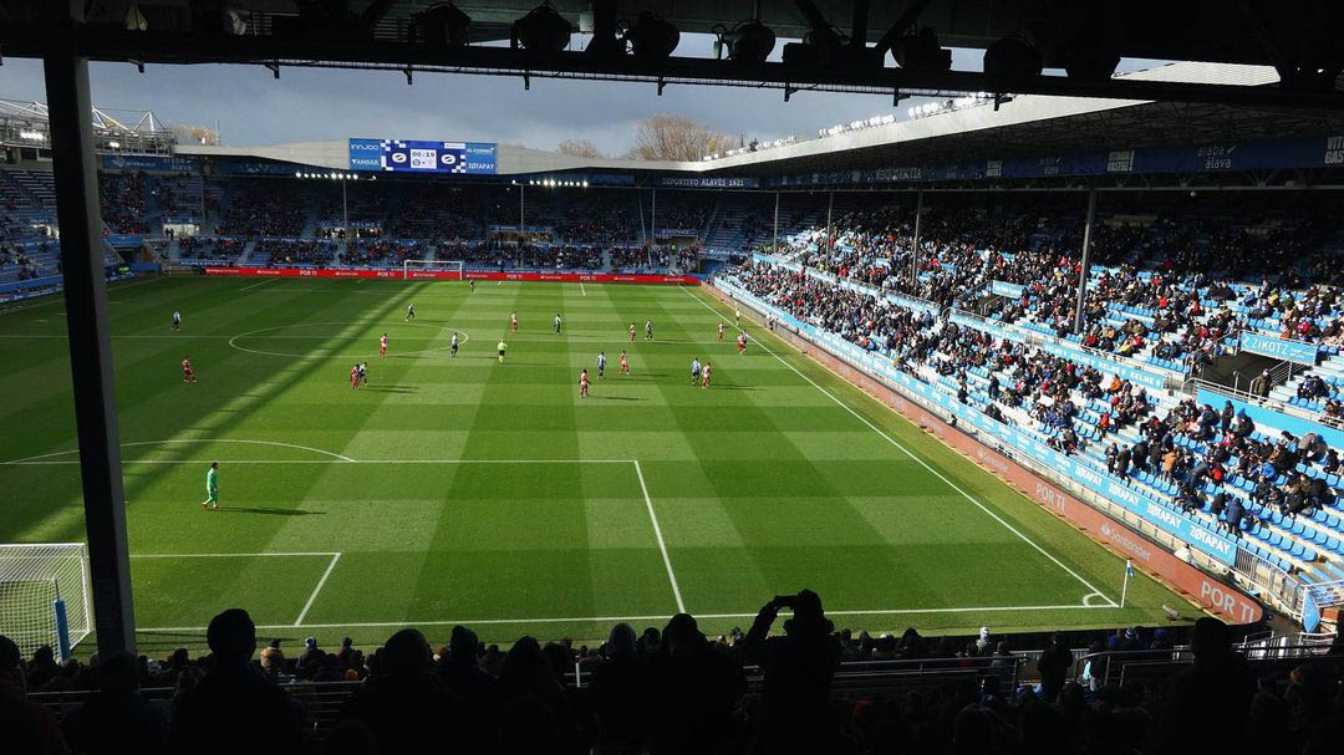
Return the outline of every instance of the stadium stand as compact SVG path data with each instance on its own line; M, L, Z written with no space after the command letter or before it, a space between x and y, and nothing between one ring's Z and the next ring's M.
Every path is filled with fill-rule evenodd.
M1340 686L1344 649L1337 635L1331 645L1269 649L1247 642L1234 644L1227 626L1209 617L1196 623L1185 646L1169 630L1133 628L1078 637L1046 636L1029 648L1016 648L984 628L978 637L923 637L914 630L877 637L835 629L814 592L804 591L784 605L777 598L763 607L748 631L710 639L690 615L673 615L662 629L617 624L599 648L522 637L505 648L483 644L469 627L455 626L437 649L415 628L402 629L369 654L344 641L329 651L313 636L291 655L279 640L264 644L246 611L231 609L216 615L207 632L211 654L197 658L181 647L162 657L124 655L59 665L48 646L23 660L13 642L0 636L0 712L14 725L7 738L25 752L100 752L100 740L138 751L234 751L247 747L288 752L399 752L432 740L458 752L640 753L644 752L1175 753L1201 747L1223 752L1321 753L1336 746L1344 723ZM780 613L792 609L785 635L768 635Z

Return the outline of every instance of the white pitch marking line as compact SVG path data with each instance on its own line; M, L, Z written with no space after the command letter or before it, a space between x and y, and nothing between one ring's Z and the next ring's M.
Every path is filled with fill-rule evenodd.
M303 621L339 560L342 554L338 552L332 555L331 560L322 576L293 625L295 627L301 626Z
M249 285L239 289L239 293L257 288L282 279L278 277L264 279L260 282Z
M585 289L584 284L581 280L579 283L581 291L582 296L586 297L586 287Z
M197 438L193 439L174 439L130 442L119 444L123 448L162 445L176 445L214 443L255 445L295 449L314 453L347 463L356 463L355 459L341 454L321 449L289 443L274 441L242 439L228 439ZM0 465L79 463L78 459L67 462L42 462L45 460L79 453L78 448L27 457L0 463ZM184 463L200 463L199 461L181 462Z
M340 552L276 551L271 552L209 553L155 553L151 554L135 553L130 554L130 558L159 559L186 558L229 558L276 557L330 557L339 556Z
M643 621L665 622L671 617L666 615L638 616L558 617L497 619L417 620L412 619L390 622L364 622L279 625L259 625L256 629L269 631L291 629L298 627L314 629L405 627L425 626L539 624L599 622L604 623ZM827 615L848 616L919 614L1000 612L1055 610L1104 609L1111 606L1071 605L969 607L915 609L825 611ZM137 628L137 632L150 633L187 632L204 632L208 627L155 627ZM756 613L726 613L722 614L696 614L696 619L735 619L756 617Z
M685 606L656 514L646 484L639 460L633 460L634 466L661 554L674 595L679 613L686 613Z
M1057 558L973 497L949 479L829 391L818 384L765 345L762 339L752 339L765 351L815 388L894 446L919 465L945 483L963 497L1073 577L1094 593L1100 595L1115 608L1118 604ZM699 302L717 316L722 317L709 303L693 294L687 289L683 289L693 299Z
M362 465L405 465L518 464L630 464L633 460L625 459L380 459L356 460L346 457L337 459L297 460L239 460L221 459L222 463L234 465L248 465L289 464L302 465L345 464L354 463ZM36 466L79 465L79 460L20 460L0 462L0 466ZM195 465L205 463L199 460L122 459L122 465L140 464L155 465ZM59 452L72 455L77 451Z

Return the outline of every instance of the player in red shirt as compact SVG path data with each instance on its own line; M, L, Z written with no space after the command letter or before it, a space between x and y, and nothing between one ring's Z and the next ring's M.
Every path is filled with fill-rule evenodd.
M359 369L357 363L352 369L350 375L350 381L352 388L358 390L360 383Z
M725 325L721 320L717 326L717 340L721 341L724 339L725 329Z
M182 360L181 364L184 376L184 383L192 383L197 382L189 356Z
M621 375L630 375L630 369L627 354L623 349L620 355L619 363Z
M510 316L510 324L512 332L518 332L519 325L517 317L516 312L512 312Z
M710 363L707 361L704 365L702 371L702 388L707 390L710 386L711 378L711 372L712 368Z
M632 322L629 326L628 333L629 339L632 343L635 341L637 332L635 323Z
M745 333L740 333L737 338L737 349L739 354L745 353L747 346L747 338Z
M581 371L579 382L580 390L580 398L587 398L589 394L589 376L586 368Z
M381 337L379 343L379 347L380 359L384 359L388 348L388 337L385 332Z

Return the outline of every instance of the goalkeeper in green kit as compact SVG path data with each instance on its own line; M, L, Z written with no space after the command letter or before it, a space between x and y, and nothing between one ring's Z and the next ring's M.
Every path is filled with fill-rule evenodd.
M219 462L213 462L207 472L206 479L206 483L207 499L200 503L203 509L219 510L219 485L218 478Z

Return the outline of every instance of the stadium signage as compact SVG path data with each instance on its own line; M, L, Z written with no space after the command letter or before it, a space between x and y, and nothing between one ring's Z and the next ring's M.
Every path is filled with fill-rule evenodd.
M1020 285L998 280L991 281L991 293L995 295L1012 299L1020 299L1025 291L1025 287Z
M497 144L488 143L351 138L348 145L350 170L368 172L393 172L470 175L495 175L497 171Z
M423 280L460 280L457 271L411 271L408 276L399 269L324 268L284 268L222 267L208 266L204 268L205 275L230 277L316 278L323 279L350 279ZM690 275L546 273L538 272L503 272L466 270L462 275L466 280L539 282L660 284L667 285L698 285L700 279Z
M1278 412L1271 408L1252 404L1211 391L1201 387L1197 392L1196 399L1200 404L1207 404L1216 408L1221 406L1224 402L1231 402L1236 412L1245 412L1262 432L1273 431L1287 431L1300 438L1309 433L1313 433L1320 437L1328 446L1337 448L1344 445L1344 432L1339 429L1303 418Z
M759 184L759 179L752 177L688 177L666 176L660 179L659 186L674 188L713 188L720 189L743 188L756 188Z
M1344 136L1334 136L1327 139L1325 151L1323 157L1323 164L1328 165L1335 165L1344 164Z
M1060 467L1062 456L1034 440L1013 449L1011 438L1027 439L1022 433L995 422L975 422L976 426L998 428L993 441L951 428L931 411L930 403L949 413L975 416L952 398L903 373L895 372L891 381L880 380L852 366L849 359L830 349L850 343L813 332L798 332L799 337L823 347L809 352L813 357L885 401L950 446L966 454L1053 513L1104 543L1110 550L1135 561L1142 568L1188 596L1191 601L1235 624L1253 623L1261 618L1264 609L1254 600L1221 583L1163 549L1155 547L1132 530L1021 465L1011 454L1020 450L1057 470L1068 470L1067 461ZM714 286L758 311L775 315L783 325L786 321L784 315L736 285L719 279ZM1227 540L1219 545L1232 559L1236 546ZM1210 533L1215 541L1221 538L1215 533Z
M837 359L882 385L904 392L907 397L981 430L1005 447L1035 459L1059 475L1082 487L1093 491L1134 514L1145 519L1177 539L1190 543L1208 555L1229 566L1235 565L1236 546L1233 541L1199 522L1183 517L1159 502L1117 480L1108 480L1104 488L1100 484L1102 478L1096 471L1084 468L1082 462L1051 449L1031 435L991 420L973 408L963 405L953 397L902 371L881 355L864 349L836 334L810 326L796 329L797 319L753 295L731 281L716 278L714 285L731 296L762 312L774 315L781 324L826 350ZM1067 358L1077 358L1076 354L1068 353Z
M1315 366L1318 352L1317 344L1300 341L1285 339L1244 330L1240 335L1240 349L1268 357Z

